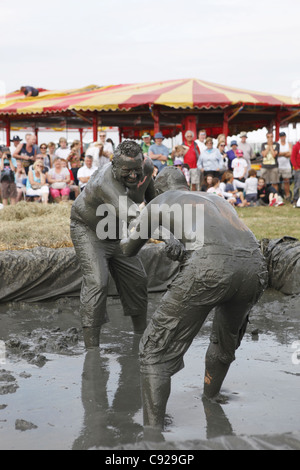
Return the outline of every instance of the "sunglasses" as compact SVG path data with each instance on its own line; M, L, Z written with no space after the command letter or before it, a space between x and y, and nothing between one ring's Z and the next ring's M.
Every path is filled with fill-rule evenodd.
M41 146L40 149L47 149L47 147L43 146Z

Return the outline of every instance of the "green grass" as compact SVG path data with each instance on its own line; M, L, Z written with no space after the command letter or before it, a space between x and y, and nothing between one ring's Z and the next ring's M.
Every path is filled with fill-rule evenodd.
M7 250L29 249L38 246L42 246L55 248L72 246L72 242L69 229L70 221L70 212L72 203L54 204L45 205L31 202L29 203L21 202L14 206L8 206L0 211L0 251ZM237 212L239 216L259 240L263 238L267 238L271 239L286 236L291 236L300 239L300 209L295 209L289 204L278 207L255 207L237 208Z
M257 239L267 238L271 239L278 238L285 236L291 236L300 239L300 209L294 207L290 204L285 204L287 205L276 207L253 207L237 208L237 212L239 216L255 235Z

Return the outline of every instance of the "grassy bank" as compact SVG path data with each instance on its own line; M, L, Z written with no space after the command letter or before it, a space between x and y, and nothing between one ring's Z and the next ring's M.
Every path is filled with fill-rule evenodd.
M28 203L22 202L14 206L10 206L0 211L0 251L7 250L28 249L38 246L42 246L55 248L72 246L69 229L70 217L71 203L42 205L38 203ZM239 216L244 222L253 232L258 239L267 238L279 238L285 235L291 236L300 239L300 209L295 209L290 205L278 207L258 207L238 208L237 212Z

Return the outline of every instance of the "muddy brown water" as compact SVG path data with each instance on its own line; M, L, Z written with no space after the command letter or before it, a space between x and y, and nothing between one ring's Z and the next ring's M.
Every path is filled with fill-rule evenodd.
M185 356L185 368L173 377L171 395L168 403L163 443L144 442L142 431L142 406L140 396L138 360L138 338L132 333L130 319L123 317L119 300L110 297L108 310L111 321L103 328L100 351L84 351L77 298L64 298L54 302L0 304L0 450L23 449L128 449L132 450L153 449L300 449L300 295L286 296L274 290L267 290L252 312L251 322L222 388L223 403L210 403L202 399L205 351L208 345L212 320L210 316ZM150 294L149 317L153 313L161 295Z

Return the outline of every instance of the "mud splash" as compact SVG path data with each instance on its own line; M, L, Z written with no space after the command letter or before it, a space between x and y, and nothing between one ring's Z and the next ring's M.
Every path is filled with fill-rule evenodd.
M29 304L21 302L0 305L0 449L191 449L300 449L299 411L300 357L300 295L286 296L274 290L267 290L253 310L247 333L224 383L222 403L211 403L202 399L205 351L208 345L212 319L211 315L185 357L185 368L173 377L171 394L168 404L164 442L153 444L142 440L142 407L140 395L137 352L139 338L132 334L130 319L123 317L118 299L109 298L108 312L111 320L102 331L100 351L84 351L77 299L61 299L57 301ZM161 295L150 294L149 315L152 315Z

